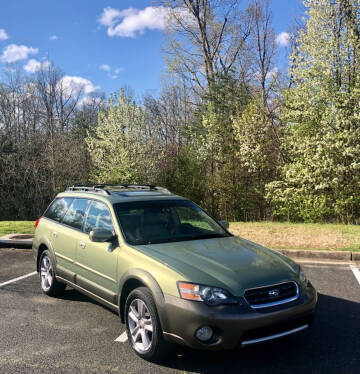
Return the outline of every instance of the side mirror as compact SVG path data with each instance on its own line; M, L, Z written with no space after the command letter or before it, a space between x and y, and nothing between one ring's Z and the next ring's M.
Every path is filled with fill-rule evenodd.
M94 230L90 231L89 236L90 240L94 242L112 242L114 235L112 231L106 229L100 228L95 228Z
M218 222L221 226L227 230L229 229L229 222L225 220L219 220Z

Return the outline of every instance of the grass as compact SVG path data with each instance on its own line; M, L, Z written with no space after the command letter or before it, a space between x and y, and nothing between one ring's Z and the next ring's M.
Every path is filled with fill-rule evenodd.
M235 222L230 224L230 230L233 234L261 244L274 249L289 249L312 250L335 250L360 251L360 225L324 224L281 223L277 222Z
M0 237L4 236L5 235L14 233L33 234L34 232L34 221L0 221Z
M233 234L261 244L274 249L332 250L360 251L360 225L322 224L281 223L277 222L234 222L230 224L230 230ZM30 234L34 233L34 221L0 221L0 237L7 234L18 233Z

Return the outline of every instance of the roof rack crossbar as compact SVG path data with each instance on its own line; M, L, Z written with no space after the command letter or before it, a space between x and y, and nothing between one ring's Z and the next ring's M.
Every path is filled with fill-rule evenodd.
M94 186L95 188L99 188L103 189L106 187L118 187L122 189L150 189L148 190L164 189L154 185L146 184L143 185L139 184L109 184L105 183L107 184L99 184Z
M66 188L66 191L88 192L95 192L100 193L105 195L109 195L111 194L108 190L101 188L100 188L97 186L87 186L79 185L75 185Z

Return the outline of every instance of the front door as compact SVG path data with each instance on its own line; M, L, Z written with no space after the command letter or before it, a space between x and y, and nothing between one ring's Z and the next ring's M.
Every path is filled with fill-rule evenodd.
M89 237L89 233L95 228L105 228L115 233L110 211L105 203L93 199L90 206L85 220L84 231L79 237L77 245L76 266L77 271L76 281L79 286L84 288L98 296L116 305L117 283L117 276L118 246L108 242L102 243L92 242Z

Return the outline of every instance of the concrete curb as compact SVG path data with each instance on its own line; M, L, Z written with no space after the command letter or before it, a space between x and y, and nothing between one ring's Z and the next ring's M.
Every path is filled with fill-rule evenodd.
M0 240L0 248L12 248L27 249L31 249L32 247L32 241L23 241L5 240Z
M2 237L0 237L0 248L32 248L32 241L33 235L23 234L10 234Z
M360 262L360 252L352 252L352 261L355 261Z
M360 261L360 252L341 251L313 250L290 250L282 249L277 251L287 256L295 258L304 258L320 260L345 261Z

